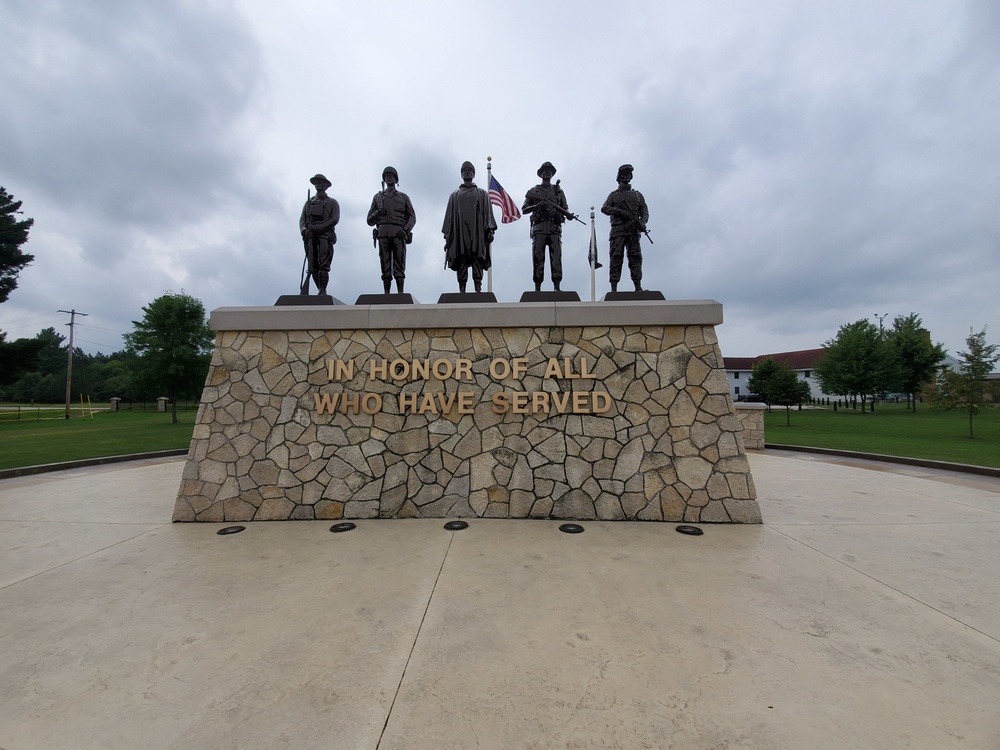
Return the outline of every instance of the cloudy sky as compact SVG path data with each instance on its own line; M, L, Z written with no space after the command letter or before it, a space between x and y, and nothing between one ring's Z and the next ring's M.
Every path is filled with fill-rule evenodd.
M442 217L463 160L475 162L482 187L490 155L495 175L520 205L542 161L554 162L571 208L587 221L594 205L602 260L607 261L608 220L598 212L623 161L635 165L634 185L648 200L653 245L643 240L645 286L674 299L714 299L724 304L723 354L741 356L818 347L848 321L916 312L951 353L963 349L970 327L1000 341L1000 43L1000 4L994 0L676 1L509 0L503 3L433 0L376 3L265 1L4 0L0 7L0 43L6 68L0 82L0 182L36 221L26 250L35 256L0 315L8 339L32 336L49 325L67 334L68 309L83 311L76 343L87 352L115 352L146 304L167 291L186 291L211 308L268 304L297 289L303 253L296 223L314 172L325 172L342 209L330 293L346 302L381 290L379 265L365 216L385 165L396 166L418 216L408 258L407 291L426 304L457 288L453 272L443 270ZM494 290L500 302L514 302L532 285L528 222L523 220L500 227L494 247ZM589 300L588 228L572 222L564 227L564 287ZM608 292L607 266L598 272L597 296Z

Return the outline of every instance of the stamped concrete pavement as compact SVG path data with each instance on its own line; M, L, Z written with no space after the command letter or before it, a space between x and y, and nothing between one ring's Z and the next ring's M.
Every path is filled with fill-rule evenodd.
M362 521L352 532L331 534L328 522L247 523L244 533L219 537L217 525L169 523L183 459L162 459L0 480L0 749L109 748L717 748L1000 748L1000 577L1000 480L904 467L769 451L750 455L765 524L758 526L704 526L704 536L678 535L673 524L586 522L584 534L561 534L555 521L473 520L466 530L451 532L434 520Z

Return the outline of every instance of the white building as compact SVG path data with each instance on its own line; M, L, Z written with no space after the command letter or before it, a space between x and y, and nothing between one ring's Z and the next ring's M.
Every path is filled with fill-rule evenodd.
M815 365L825 353L824 348L761 355L756 357L724 357L724 363L730 388L730 395L734 401L746 400L754 395L750 393L747 383L751 375L754 364L767 358L772 358L777 362L786 364L798 374L799 379L809 384L811 398L824 398L832 396L823 392L814 373Z

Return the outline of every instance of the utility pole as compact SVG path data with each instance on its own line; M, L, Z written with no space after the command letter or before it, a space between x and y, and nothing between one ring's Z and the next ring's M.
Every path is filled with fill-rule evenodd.
M884 314L873 314L878 319L879 323L879 331L880 337L883 331L883 320L888 317L888 313Z
M74 336L75 316L79 315L84 316L89 316L87 314L73 310L70 311L58 310L58 312L66 313L71 315L71 321L67 324L70 328L70 334L68 350L68 356L65 397L65 419L70 419L71 391L71 383L72 363L74 344Z

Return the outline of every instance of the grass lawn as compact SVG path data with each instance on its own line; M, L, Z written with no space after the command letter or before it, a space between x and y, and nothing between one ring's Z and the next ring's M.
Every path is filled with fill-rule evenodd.
M874 413L861 413L860 409L840 409L835 412L832 408L791 410L791 426L787 426L784 407L775 407L765 415L765 439L767 443L828 448L929 459L1000 468L1000 408L984 409L973 421L975 439L968 438L968 413L936 411L920 403L916 412L907 412L905 404L878 404Z
M23 419L18 421L0 420L0 469L4 469L99 457L175 449L185 449L190 445L196 412L192 411L178 412L179 424L172 424L170 412L95 412L93 418L79 416L79 410L74 410L71 419ZM58 410L61 418L65 410Z
M939 412L921 404L916 413L907 412L904 405L877 405L875 413L861 414L860 410L823 408L791 411L791 426L785 426L785 409L777 407L765 415L767 443L841 449L880 454L924 458L1000 468L1000 409L986 409L974 419L975 439L969 440L967 414L956 412ZM79 410L74 410L71 420L62 419L62 407L54 407L55 419L0 420L0 469L106 456L185 448L189 447L196 411L179 412L180 424L172 425L169 412L96 412L93 418L79 416Z

